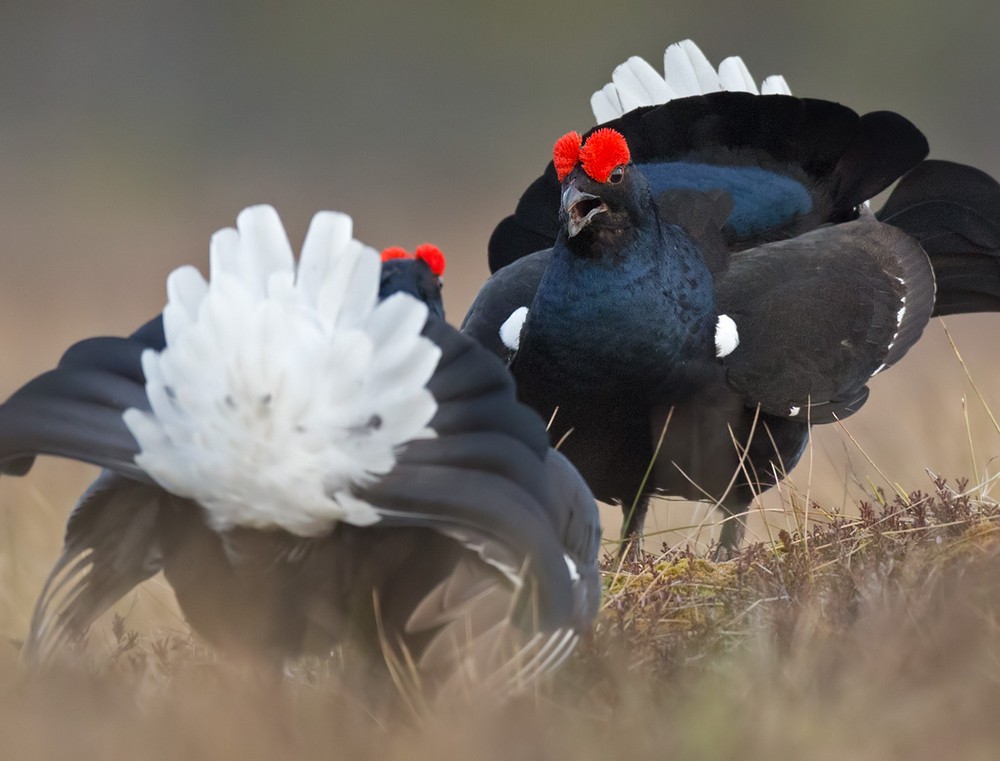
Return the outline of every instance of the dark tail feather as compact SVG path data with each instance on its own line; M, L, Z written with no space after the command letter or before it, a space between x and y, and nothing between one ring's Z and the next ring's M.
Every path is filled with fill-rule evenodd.
M162 565L159 518L161 510L170 500L178 500L157 487L139 483L109 471L104 471L82 496L69 521L63 552L50 574L34 611L26 651L31 658L43 660L68 642L83 636L93 621L130 590L156 573Z
M987 174L975 168L947 161L925 160L903 177L877 216L882 221L892 224L917 239L929 256L936 277L937 291L933 316L963 313L1000 311L1000 184Z

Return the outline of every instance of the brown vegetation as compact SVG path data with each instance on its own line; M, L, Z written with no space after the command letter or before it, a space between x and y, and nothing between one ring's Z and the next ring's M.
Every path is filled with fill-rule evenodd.
M1000 702L1000 508L982 488L937 480L931 490L861 503L859 518L825 515L814 505L808 530L779 533L774 542L752 544L734 561L716 564L681 547L621 565L607 558L605 607L593 634L552 682L501 707L464 702L427 713L401 702L373 709L345 688L341 666L351 653L297 665L280 685L250 666L221 660L184 632L137 634L133 622L117 614L110 624L110 640L46 673L25 669L10 646L0 666L0 733L7 758L262 758L593 758L616 754L663 758L883 758L992 757L1000 737L995 711Z

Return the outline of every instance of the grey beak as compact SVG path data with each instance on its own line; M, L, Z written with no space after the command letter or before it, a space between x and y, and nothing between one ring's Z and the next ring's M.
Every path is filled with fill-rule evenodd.
M595 215L608 209L599 197L581 191L573 185L568 185L563 191L562 196L561 207L567 218L567 235L571 238L577 235L590 221Z

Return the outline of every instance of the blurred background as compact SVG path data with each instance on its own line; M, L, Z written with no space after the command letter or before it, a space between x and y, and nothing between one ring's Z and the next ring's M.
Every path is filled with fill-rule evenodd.
M208 237L250 203L271 202L279 211L297 245L314 210L339 209L354 215L357 237L376 247L437 242L449 256L445 302L457 323L486 275L485 245L494 224L511 211L521 192L546 164L555 137L592 126L589 97L627 56L638 53L659 68L665 45L690 36L716 64L727 55L741 54L756 79L784 73L795 94L837 100L859 111L894 109L914 121L929 137L933 156L970 163L1000 177L1000 66L995 59L1000 7L994 0L811 3L663 0L475 3L435 0L420 3L256 2L81 2L4 2L0 8L0 399L52 364L71 342L94 334L126 334L161 309L167 272L184 263L206 265ZM927 489L926 471L985 480L997 468L1000 440L937 321L905 361L873 382L870 403L843 428L824 428L790 481L828 510L851 510L853 500L873 487ZM0 481L0 633L22 637L33 600L57 552L67 511L94 470L45 461L26 479ZM947 324L986 402L1000 414L1000 316L950 319ZM671 504L658 506L651 531L714 521L716 516ZM658 536L646 544L709 539L713 528ZM769 501L771 523L786 527L787 492ZM155 583L144 595L169 612L169 593ZM768 530L757 515L751 533L765 538ZM615 511L607 511L609 536L617 532Z

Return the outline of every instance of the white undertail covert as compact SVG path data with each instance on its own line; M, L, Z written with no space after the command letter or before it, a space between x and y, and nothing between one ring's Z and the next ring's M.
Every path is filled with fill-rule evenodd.
M165 489L201 503L216 530L235 527L280 528L305 537L327 531L337 520L365 526L380 520L378 510L353 496L350 489L391 471L399 448L412 439L435 436L428 426L438 406L426 386L440 359L440 348L420 334L429 313L424 303L400 293L379 302L380 256L352 238L352 218L338 212L318 212L311 223L297 264L278 214L269 206L255 206L240 213L236 228L222 229L211 238L209 282L192 266L181 267L167 278L168 302L163 312L166 347L161 353L149 349L141 357L151 411L127 410L123 419L142 449L135 462Z

